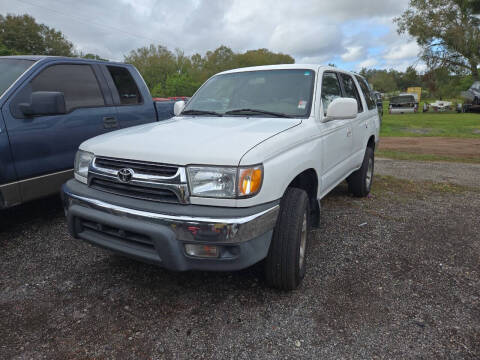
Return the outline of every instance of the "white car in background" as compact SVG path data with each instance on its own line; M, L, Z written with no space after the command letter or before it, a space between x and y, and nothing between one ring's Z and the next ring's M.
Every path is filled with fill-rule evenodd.
M120 253L173 270L202 270L227 271L243 269L265 259L266 282L270 286L286 290L295 289L305 276L310 229L319 225L320 200L346 178L354 196L366 196L371 189L374 167L374 151L379 139L379 114L367 83L361 76L331 67L295 64L245 68L222 72L209 79L187 103L175 103L175 117L163 122L130 128L90 139L80 146L75 165L75 178L63 185L64 203L70 231L73 236Z

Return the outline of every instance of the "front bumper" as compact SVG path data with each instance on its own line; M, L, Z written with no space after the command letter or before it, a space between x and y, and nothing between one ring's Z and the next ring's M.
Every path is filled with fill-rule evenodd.
M273 230L277 219L279 208L279 201L248 208L224 208L204 206L158 203L119 196L92 189L73 179L64 184L62 194L70 233L74 237L146 262L154 263L171 270L205 270L224 271L237 270L248 267L261 260L267 256ZM219 250L219 258L201 258L190 256L185 252L185 244L217 245Z

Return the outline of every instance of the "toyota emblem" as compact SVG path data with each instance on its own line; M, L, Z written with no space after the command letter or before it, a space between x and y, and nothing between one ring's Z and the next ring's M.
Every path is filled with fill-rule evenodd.
M128 168L123 168L119 170L117 175L120 181L125 182L129 182L132 178L134 174L134 172L132 169Z

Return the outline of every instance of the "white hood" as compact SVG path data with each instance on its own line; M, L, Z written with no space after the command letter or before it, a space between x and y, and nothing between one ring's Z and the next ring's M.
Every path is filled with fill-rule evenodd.
M198 116L196 117L175 117L169 120L129 128L109 133L87 140L79 147L83 150L93 152L96 156L101 156L179 165L198 164L225 165L237 165L244 154L254 146L271 137L283 131L301 123L301 119L251 117L210 117Z

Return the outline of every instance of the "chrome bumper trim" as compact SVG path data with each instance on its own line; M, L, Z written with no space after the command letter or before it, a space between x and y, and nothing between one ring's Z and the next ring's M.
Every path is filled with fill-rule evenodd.
M104 212L111 215L120 216L162 225L167 227L175 233L177 240L184 241L193 241L223 243L237 243L251 240L266 233L274 228L277 220L279 209L279 204L268 209L252 215L241 217L224 217L220 218L212 217L202 217L162 214L127 208L111 204L98 200L73 194L65 191L65 206L67 213L72 206L81 206Z

